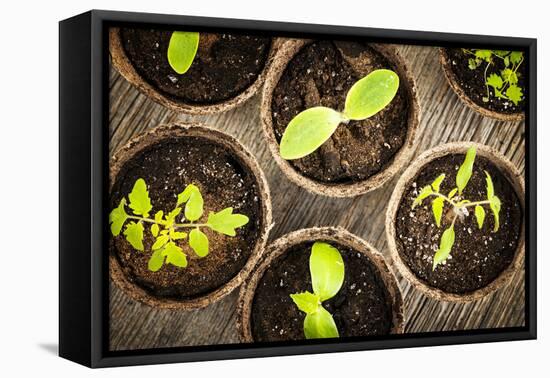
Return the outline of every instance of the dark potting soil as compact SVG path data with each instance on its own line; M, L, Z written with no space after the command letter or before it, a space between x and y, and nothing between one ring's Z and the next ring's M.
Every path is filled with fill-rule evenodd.
M309 259L313 242L295 246L271 263L258 284L253 301L251 321L253 338L256 342L269 341L304 340L303 325L305 314L299 310L290 297L290 294L307 291L313 292L309 267ZM391 299L377 269L367 256L350 248L327 241L341 252L345 266L345 279L342 287L335 297L323 302L323 306L332 314L338 329L340 337L377 335L389 334L392 327L392 312Z
M168 97L181 102L198 105L219 103L237 96L252 84L264 68L268 57L271 45L271 38L245 35L200 33L198 50L194 60L188 71L181 75L175 72L168 63L167 52L172 31L143 29L122 28L120 33L123 47L129 59L139 74L150 84Z
M279 143L289 122L300 112L313 106L327 106L339 111L343 110L347 92L354 83L376 69L384 68L396 71L395 65L367 44L352 42L317 41L302 48L289 63L282 75L273 93L271 109L275 135ZM350 121L347 125L341 124L331 138L313 153L303 158L289 161L292 167L308 178L324 183L350 183L364 180L379 172L392 162L393 158L405 142L408 129L409 101L406 87L402 82L397 94L389 106L374 116L364 121Z
M519 242L523 214L519 200L513 187L496 166L484 157L477 156L474 165L473 173L463 193L463 197L472 201L486 200L486 178L484 170L489 173L493 181L495 194L501 199L500 227L497 233L493 233L494 219L489 206L484 206L486 214L483 229L479 229L472 208L468 208L469 214L462 219L458 218L455 224L455 242L450 256L443 265L439 265L432 271L433 256L438 248L442 233L452 222L453 212L447 203L444 208L440 228L436 226L431 208L432 197L425 199L422 205L411 210L412 204L420 189L429 184L443 172L447 176L441 185L440 192L447 193L456 186L455 181L456 174L464 159L464 154L452 154L437 159L429 163L409 185L405 192L398 209L396 223L397 246L400 256L415 275L430 286L438 288L445 292L460 294L471 292L486 286L511 264Z
M525 108L525 100L520 101L518 105L514 105L510 100L495 98L494 89L490 87L490 95L488 103L483 101L483 97L487 97L487 89L485 85L485 77L484 73L486 64L482 63L477 69L471 70L468 66L468 61L471 55L465 54L461 48L450 48L446 50L452 69L457 79L457 81L468 97L478 105L489 110L507 114L524 112ZM487 69L487 78L493 73L499 74L505 67L504 62L500 59L494 59L494 63ZM525 72L526 63L524 61L517 71L518 77L518 85L522 88L525 96L526 81Z
M151 215L162 209L165 214L176 206L177 196L188 184L193 183L198 186L204 199L204 216L196 222L204 222L210 211L216 212L228 207L233 207L235 213L246 214L250 220L248 224L238 229L235 237L223 235L206 228L200 228L208 237L210 244L210 252L205 258L198 258L188 245L188 239L182 240L179 244L187 255L188 266L184 269L166 263L158 272L150 272L147 267L153 241L149 227L145 227L144 252L137 251L127 242L122 234L113 239L112 247L126 276L153 296L178 299L188 299L208 293L222 286L236 275L246 263L254 249L262 228L262 211L259 196L259 188L254 176L233 154L224 147L204 138L193 137L167 139L151 146L135 156L122 167L113 185L110 204L112 209L117 206L122 198L129 195L137 178L143 178L147 184L153 208Z

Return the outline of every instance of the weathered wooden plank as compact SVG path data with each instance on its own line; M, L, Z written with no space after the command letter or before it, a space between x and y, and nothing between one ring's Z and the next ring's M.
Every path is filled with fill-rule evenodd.
M311 194L291 183L282 173L274 162L263 139L259 116L259 96L254 97L241 107L222 114L206 116L190 116L171 112L142 95L112 69L110 79L111 92L110 117L110 149L112 153L134 136L143 131L173 120L202 122L235 136L253 152L266 174L272 191L274 227L270 236L270 241L295 229L321 225L341 226L367 240L385 255L390 263L384 227L385 208L398 177L393 178L381 188L365 195L349 199L333 199ZM433 146L450 141L471 140L494 146L505 155L523 172L525 167L524 123L495 121L481 116L464 106L448 86L439 64L436 49L416 46L398 46L399 50L407 61L416 79L422 112L418 141L414 156ZM154 309L133 301L112 284L110 302L110 345L114 350L239 342L235 327L236 317L235 310L236 292L205 309L186 312ZM509 286L479 301L463 304L439 302L423 296L396 272L403 293L407 319L406 332L413 332L518 326L525 323L524 271L515 274Z

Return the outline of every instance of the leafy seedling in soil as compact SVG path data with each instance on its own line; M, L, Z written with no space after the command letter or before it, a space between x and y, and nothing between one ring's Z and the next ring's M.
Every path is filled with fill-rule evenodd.
M111 211L109 218L110 228L113 236L118 236L124 227L123 235L133 248L139 251L144 251L143 241L146 225L155 240L152 246L152 251L148 264L148 270L155 272L162 268L165 263L170 264L183 268L187 266L187 256L180 244L182 240L188 239L189 245L198 257L206 257L209 252L209 241L207 236L202 230L206 227L216 232L230 236L236 236L236 229L245 225L249 222L249 218L241 214L234 214L231 206L218 212L210 212L205 223L196 223L203 215L203 198L198 187L192 184L187 185L183 191L178 195L176 205L173 210L165 214L160 210L150 217L153 207L150 200L146 182L141 178L136 180L132 190L128 196L128 201L124 197L117 207ZM177 223L178 216L183 221L187 223ZM180 231L184 229L191 229L188 233ZM131 213L127 212L127 208L131 209Z
M492 178L486 170L486 200L473 202L461 196L471 177L476 154L476 147L470 147L467 152L463 163L458 170L456 177L456 186L446 195L440 192L440 186L445 178L445 174L441 174L429 185L423 187L418 195L413 201L412 208L422 204L423 200L429 197L435 197L432 201L432 210L436 225L440 228L442 216L444 212L445 204L450 205L453 217L451 224L442 234L439 247L433 258L433 271L440 264L445 263L446 259L450 256L455 239L454 225L458 218L462 219L469 215L468 208L473 207L479 229L482 229L486 214L484 206L488 206L492 213L494 218L494 227L493 232L497 232L499 228L499 214L501 207L501 200L495 195Z
M392 101L396 94L399 86L399 77L395 72L385 69L380 69L372 72L355 83L348 92L346 97L344 111L340 112L327 107L320 106L309 108L301 112L292 119L287 126L280 142L280 155L287 160L299 159L314 152L329 139L341 123L347 124L351 120L361 121L371 117L381 111Z
M461 49L465 54L473 56L468 59L468 65L471 70L475 70L483 65L485 86L487 93L483 100L485 102L489 102L491 95L490 89L492 87L495 97L504 100L509 100L517 106L519 102L523 100L523 95L524 89L518 85L518 79L519 75L518 70L524 60L524 56L523 52L516 51L494 50L470 49ZM493 66L496 59L502 60L505 68L498 72L494 72L488 75L491 66Z
M336 295L340 289L344 281L344 265L341 254L335 247L323 242L315 242L312 247L309 263L313 290L313 293L308 291L292 294L290 296L299 309L306 313L304 324L304 332L306 339L325 338L334 338L339 337L338 330L331 314L322 306L322 302L328 300Z
M179 74L183 74L187 72L193 62L197 52L199 41L199 32L188 32L174 31L171 36L167 52L167 59L172 69Z

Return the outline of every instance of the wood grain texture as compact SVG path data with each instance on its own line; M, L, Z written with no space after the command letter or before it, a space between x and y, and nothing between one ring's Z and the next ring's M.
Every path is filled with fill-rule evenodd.
M255 96L242 106L225 113L206 116L191 116L175 113L155 103L140 93L120 76L115 70L110 70L110 154L137 134L161 124L175 120L188 121L199 121L224 131L239 139L255 155L266 175L272 192L274 226L270 235L270 241L290 231L312 226L341 226L366 240L386 256L388 264L391 264L385 236L384 223L386 205L397 180L396 176L379 189L364 195L347 199L335 199L311 194L291 183L282 173L272 159L262 134L259 116L259 95ZM464 105L448 86L438 61L438 52L436 48L413 46L397 46L415 77L421 108L421 120L415 157L428 148L450 141L474 141L493 146L506 156L524 173L525 155L524 122L504 122L482 117ZM112 350L232 343L238 342L235 307L237 291L205 309L186 312L154 309L131 300L111 283L110 296L110 346ZM398 278L405 302L406 332L418 332L518 326L524 325L525 305L524 270L517 272L508 286L478 301L465 304L439 302L428 298L417 291L392 268Z

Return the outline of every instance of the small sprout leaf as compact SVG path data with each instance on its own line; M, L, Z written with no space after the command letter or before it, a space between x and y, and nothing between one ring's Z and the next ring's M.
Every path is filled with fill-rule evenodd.
M163 253L166 257L166 263L168 263L180 267L187 267L187 259L185 254L182 249L173 242L169 242L163 249Z
M329 244L322 242L315 242L312 247L310 259L310 271L314 293L319 296L320 300L323 301L330 299L340 290L344 280L344 273L345 269L341 254L337 249Z
M516 51L512 51L510 55L510 62L513 64L518 64L522 62L523 60L523 52Z
M179 207L177 207L171 211L167 214L165 218L166 220L167 226L171 226L175 223L175 219L181 212L181 208Z
M514 84L513 84L508 87L506 91L506 96L515 104L513 105L518 105L518 103L522 100L523 96L523 94L522 89L518 86Z
M437 227L440 227L441 223L441 219L443 211L444 203L444 198L442 197L436 197L432 202L432 209L434 217Z
M156 250L160 249L166 245L170 239L168 235L162 235L158 236L155 242L152 246L152 250Z
M331 338L335 338L339 337L339 333L333 318L331 314L325 309L321 306L319 306L318 311L306 315L304 322L304 332L306 339Z
M154 218L156 223L161 223L163 218L163 211L161 210L156 213Z
M494 221L494 225L493 232L497 232L499 228L500 223L499 222L499 215L501 207L501 202L499 198L494 194L494 187L493 182L491 177L487 171L485 171L486 177L486 181L487 199L489 203L490 208L493 214Z
M197 52L199 41L199 32L186 32L176 31L172 33L169 43L167 55L168 61L173 70L179 74L183 74L188 71L193 62Z
M153 252L148 262L148 269L153 272L155 272L159 270L162 266L164 264L165 256L163 253L163 249L158 249Z
M436 178L431 185L431 186L434 191L435 192L439 192L440 186L445 177L445 174L442 174Z
M125 210L126 200L123 198L120 202L118 207L112 210L109 216L109 221L111 225L111 231L114 237L120 234L122 228L128 217L128 216Z
M479 229L481 229L483 225L485 217L485 211L483 207L479 205L476 205L475 208L475 217L476 217Z
M491 176L489 174L486 170L485 172L486 176L486 186L487 196L487 200L491 201L491 199L494 195L494 187Z
M196 221L202 216L203 212L203 206L204 202L201 193L197 190L192 192L188 201L185 207L185 217L190 221Z
M189 233L189 245L195 252L199 257L205 257L209 252L209 241L206 235L198 228L193 228Z
M474 163L476 155L476 148L472 146L468 149L463 163L460 167L457 173L456 178L456 182L459 194L462 194L462 192L468 183L471 177Z
M129 207L133 210L134 214L143 216L144 217L148 217L152 207L147 188L147 186L144 180L140 178L136 181L132 190L128 197L130 202Z
M190 184L188 185L187 185L183 191L184 192L179 193L177 199L177 206L179 206L186 203L189 199L193 191L198 189L194 184Z
M491 62L492 56L492 51L490 50L480 50L482 49L475 51L475 56L480 59L484 60L487 62Z
M517 84L518 80L518 77L515 71L511 69L507 68L503 70L502 70L501 74L503 79L511 84Z
M125 229L124 234L128 242L137 250L142 251L144 250L143 241L143 235L144 227L142 223L131 222L127 224Z
M355 83L348 92L345 103L344 115L351 120L363 120L372 116L384 109L394 98L399 88L399 77L395 72L385 69L379 69L370 73L365 77Z
M490 201L490 207L492 211L494 219L494 227L493 232L497 232L499 228L499 214L501 207L501 203L500 199L496 196L493 196Z
M330 108L318 106L304 110L292 119L286 128L280 143L280 151L281 157L287 160L298 159L308 155L315 151L330 138L340 123L344 120L342 114Z
M179 194L177 204L178 206L186 202L185 211L185 218L192 222L197 220L201 217L203 213L203 209L204 201L200 191L198 187L193 184L189 184L182 193Z
M301 293L291 294L290 296L298 308L300 310L306 313L306 314L310 314L315 312L320 308L321 302L319 296L310 292L306 291Z
M230 207L215 213L211 211L208 217L207 224L211 229L217 232L230 236L235 236L236 234L235 229L241 227L245 225L249 222L249 218L247 216L240 214L233 214L233 208Z
M487 79L487 85L491 86L492 87L496 90L502 88L504 82L501 76L495 73L492 73Z
M185 239L187 236L188 235L184 232L172 231L171 234L171 238L174 240L178 240Z
M470 70L474 70L481 64L481 60L472 58L468 59L468 66Z
M431 186L427 185L428 186L423 187L419 194L418 195L413 202L412 208L414 209L417 206L421 204L423 200L432 194L433 194L433 190Z
M159 233L159 227L157 223L156 223L151 226L151 232L154 237L157 237Z
M432 271L440 264L447 259L450 254L452 248L454 244L455 238L454 225L452 225L444 231L441 238L439 248L436 252L433 259L433 264Z

